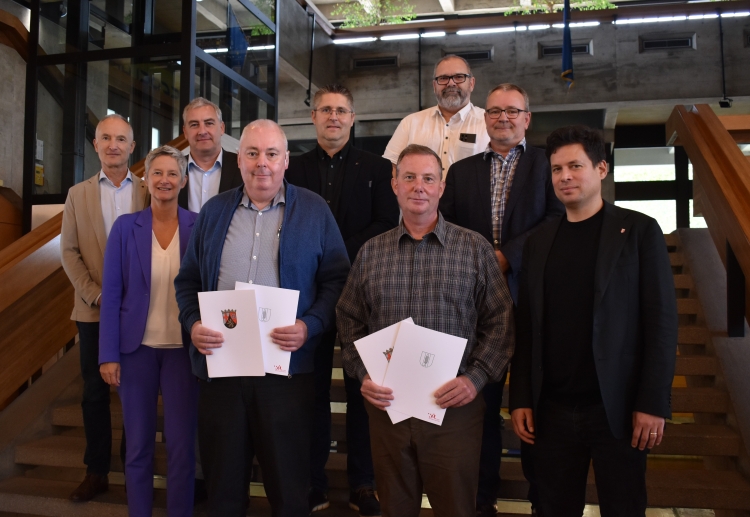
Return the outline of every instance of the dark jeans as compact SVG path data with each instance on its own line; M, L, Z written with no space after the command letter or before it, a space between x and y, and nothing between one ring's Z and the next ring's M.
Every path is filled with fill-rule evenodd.
M593 465L600 508L601 517L644 517L647 504L645 478L647 451L641 451L630 446L630 436L620 439L615 438L611 432L603 404L585 407L567 407L542 399L537 412L535 444L531 447L536 479L538 483L540 514L558 517L580 517L584 511L587 479L590 461Z
M82 404L83 421L86 439L86 448L84 458L88 474L106 475L110 472L112 437L110 406L110 386L102 380L99 370L99 322L76 322L79 332L81 373L84 381Z
M476 501L477 505L494 505L497 499L500 482L500 467L502 451L502 436L501 417L500 413L504 388L507 376L507 370L499 382L487 384L482 391L486 407L484 418L482 441L479 470L479 481Z
M314 379L311 373L290 376L266 375L262 377L233 377L213 379L209 382L201 381L198 414L199 447L208 495L209 516L214 517L238 517L245 516L253 457L257 456L262 472L264 486L274 517L297 517L309 514L308 497L310 482L310 439L314 397Z
M311 488L317 492L326 493L328 488L328 482L325 467L328 460L331 444L331 422L330 391L335 338L336 334L335 330L323 335L315 352L314 363L314 410L311 440L310 466Z

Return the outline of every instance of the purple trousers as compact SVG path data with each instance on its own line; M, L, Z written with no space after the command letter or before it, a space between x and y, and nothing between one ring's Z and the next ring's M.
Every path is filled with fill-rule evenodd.
M131 354L121 354L121 384L118 391L122 402L124 426L127 442L125 473L129 513L130 517L150 517L152 513L153 489L153 470L158 396L161 390L164 409L164 433L166 440L168 474L167 509L169 517L192 516L194 499L195 447L199 385L192 373L188 350L184 347L173 349L158 349L142 345Z

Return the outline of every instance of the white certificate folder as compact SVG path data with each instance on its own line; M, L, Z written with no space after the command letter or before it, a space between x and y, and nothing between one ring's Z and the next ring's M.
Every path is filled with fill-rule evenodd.
M242 376L264 376L265 372L255 295L253 291L236 291L225 291L203 292L198 294L202 324L208 328L222 333L224 341L221 347L212 349L212 354L206 356L208 376L212 378Z
M266 373L288 376L291 352L282 350L277 344L273 343L270 334L274 328L290 326L295 324L299 297L299 291L239 282L235 282L235 290L249 290L255 293L257 308L259 331L259 337L263 351L263 356Z
M390 361L382 384L392 389L395 397L389 409L438 425L442 424L446 409L440 408L436 401L435 392L442 386L456 377L468 340L415 325L402 325L399 329Z

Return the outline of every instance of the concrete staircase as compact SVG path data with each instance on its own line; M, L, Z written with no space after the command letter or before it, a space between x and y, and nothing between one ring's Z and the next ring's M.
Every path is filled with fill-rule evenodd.
M730 426L733 410L729 395L722 387L720 366L713 354L710 334L703 323L702 313L677 235L665 236L674 274L680 323L676 374L672 389L673 420L668 423L663 444L653 450L648 463L647 479L650 507L703 508L750 512L750 484L736 468L744 447L738 431ZM108 493L87 504L72 504L65 499L84 475L83 455L84 445L81 410L78 404L65 405L51 409L51 421L55 430L54 434L19 445L15 449L15 461L23 472L19 475L0 481L0 511L26 515L77 516L127 515L119 448L122 429L122 413L119 399L114 392L112 404L113 442L111 486ZM327 466L333 507L320 513L321 517L355 514L346 508L347 497L345 423L345 393L340 368L340 352L336 350L331 395L334 408L332 431L332 452ZM510 449L501 466L502 483L499 498L525 500L527 487L516 452L520 445L507 420L504 433L505 447ZM163 489L166 473L166 455L163 443L157 443L155 466L155 486ZM264 497L252 497L251 515L271 515ZM164 489L156 491L154 515L166 515ZM251 494L262 495L262 473L257 468ZM598 502L592 473L590 472L587 499L592 503ZM205 507L198 505L195 515L205 515ZM433 514L428 510L423 510L424 517Z

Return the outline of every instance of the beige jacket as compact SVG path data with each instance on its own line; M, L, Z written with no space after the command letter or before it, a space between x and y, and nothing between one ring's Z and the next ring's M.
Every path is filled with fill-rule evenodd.
M76 185L69 189L64 209L60 242L62 265L75 290L75 302L71 320L84 322L99 322L99 306L95 303L101 292L104 253L107 239L102 212L99 181L99 173L89 179ZM145 182L133 175L133 212L143 210L150 200Z

